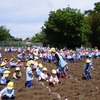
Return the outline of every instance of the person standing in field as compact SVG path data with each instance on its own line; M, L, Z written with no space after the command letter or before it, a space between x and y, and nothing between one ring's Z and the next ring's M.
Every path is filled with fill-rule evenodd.
M56 52L55 48L51 48L50 50L52 54L53 54L55 58L55 62L57 66L57 70L59 70L58 77L58 78L62 78L62 76L68 77L66 76L67 74L66 72L66 75L64 70L66 66L66 69L68 67L65 59L57 52Z
M29 61L28 60L26 67L27 67L26 70L26 78L25 87L32 87L33 85L33 74L31 66L31 62Z
M91 70L90 61L91 60L87 59L85 64L84 65L83 71L83 75L82 79L86 79L90 78L91 79L92 78L92 74Z

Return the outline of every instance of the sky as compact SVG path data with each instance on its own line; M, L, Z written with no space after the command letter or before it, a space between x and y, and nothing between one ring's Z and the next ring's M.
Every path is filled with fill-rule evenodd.
M55 10L65 8L69 6L72 8L79 9L80 9L82 13L86 10L93 9L94 7L94 3L99 2L99 0L0 0L0 26L4 26L8 29L10 30L10 34L16 38L20 38L24 39L28 37L30 38L41 31L41 28L48 19L50 11L57 11Z

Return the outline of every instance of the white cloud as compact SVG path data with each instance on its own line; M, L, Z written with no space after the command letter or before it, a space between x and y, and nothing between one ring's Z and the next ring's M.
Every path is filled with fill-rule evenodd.
M94 8L94 4L95 2L99 2L99 0L0 0L0 25L5 25L11 30L10 32L13 36L18 37L26 38L27 36L31 37L34 33L40 32L42 25L43 27L44 21L46 21L48 19L48 15L51 10L53 11L58 9L62 9L63 8L68 7L69 4L71 8L74 8L81 9L82 13L85 10L92 9Z
M10 23L5 27L9 29L12 28L12 30L10 30L11 35L13 35L13 36L25 39L26 37L30 37L29 38L35 35L35 34L41 32L38 30L41 30L41 26L43 26L43 23L27 24L28 23L24 24L14 24Z

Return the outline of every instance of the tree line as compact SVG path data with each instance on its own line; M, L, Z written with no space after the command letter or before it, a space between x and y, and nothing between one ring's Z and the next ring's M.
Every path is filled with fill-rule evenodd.
M22 41L22 38L16 38L10 34L10 30L5 27L7 26L2 26L4 25L0 26L0 41Z

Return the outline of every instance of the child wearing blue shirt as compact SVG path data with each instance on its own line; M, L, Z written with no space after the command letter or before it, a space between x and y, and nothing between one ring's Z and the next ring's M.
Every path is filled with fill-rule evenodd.
M39 62L38 68L36 70L36 75L37 77L40 76L40 75L42 72L43 65L40 63Z
M13 87L14 83L13 82L9 82L7 85L7 87L6 87L2 90L0 92L0 100L6 100L11 99L11 100L15 98L14 90Z
M17 56L18 60L22 60L22 56L21 52L18 52Z
M29 60L33 60L34 58L32 51L29 53Z
M32 87L33 83L33 74L31 66L31 62L28 61L27 63L26 74L26 80L25 87Z
M14 58L11 58L9 64L10 69L11 68L16 67L16 63L14 62Z
M83 74L84 76L83 75L82 79L86 79L90 78L91 79L92 78L92 74L91 70L90 61L88 58L86 61L86 64L84 64Z
M9 77L10 71L6 70L0 80L0 84L3 85L7 84L10 80Z
M6 68L4 63L2 63L0 69L0 75L4 76L3 75L4 71L8 69Z

